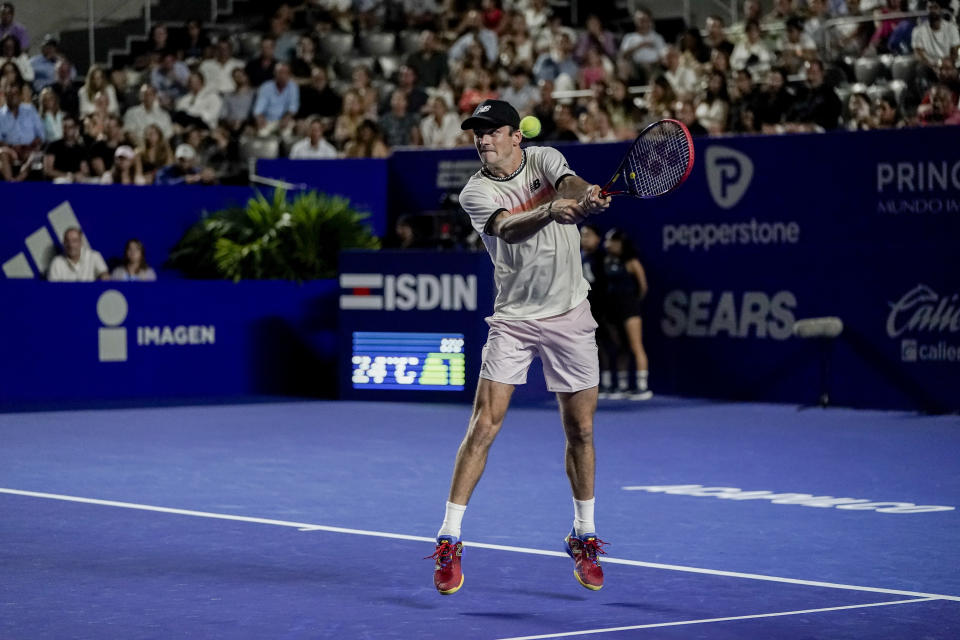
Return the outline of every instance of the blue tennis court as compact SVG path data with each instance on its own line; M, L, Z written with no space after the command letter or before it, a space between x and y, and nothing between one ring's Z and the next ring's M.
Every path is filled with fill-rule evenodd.
M561 544L573 514L563 463L563 439L554 405L512 408L463 522L465 587L452 597L439 596L432 586L432 539L442 519L452 462L470 410L466 405L308 402L0 414L0 638L486 638L960 638L960 483L960 420L904 413L838 410L656 398L648 403L603 404L596 419L598 533L609 542L604 590L591 593L578 585Z

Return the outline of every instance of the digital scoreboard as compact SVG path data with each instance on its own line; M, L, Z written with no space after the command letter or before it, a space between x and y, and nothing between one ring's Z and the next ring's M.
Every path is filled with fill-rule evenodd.
M464 350L465 338L463 333L383 332L353 331L352 336L351 379L353 389L429 391L463 391L465 386L466 363Z

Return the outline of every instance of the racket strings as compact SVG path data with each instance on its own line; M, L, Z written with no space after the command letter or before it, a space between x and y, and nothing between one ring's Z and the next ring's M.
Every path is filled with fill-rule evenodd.
M639 196L646 197L660 195L673 189L686 175L689 163L690 151L688 138L680 126L670 122L662 122L648 130L634 145L627 157L627 164L624 177Z

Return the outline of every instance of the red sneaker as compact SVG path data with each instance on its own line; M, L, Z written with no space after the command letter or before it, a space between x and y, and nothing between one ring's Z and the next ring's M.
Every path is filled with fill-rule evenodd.
M461 568L461 560L463 544L455 538L448 536L442 536L437 539L436 549L433 555L424 558L436 558L434 577L435 587L441 595L451 595L462 587L464 578Z
M565 551L575 560L575 569L574 574L579 583L584 587L591 590L600 590L604 583L603 570L599 563L598 555L607 553L601 549L606 543L598 538L592 533L577 537L573 529L565 539Z

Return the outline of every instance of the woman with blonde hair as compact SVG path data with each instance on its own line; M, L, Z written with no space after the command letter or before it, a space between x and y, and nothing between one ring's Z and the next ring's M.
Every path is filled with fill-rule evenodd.
M46 87L41 91L39 99L40 103L40 116L43 121L46 138L46 142L52 142L63 138L63 120L64 114L60 107L59 95L50 87Z
M358 127L365 118L365 107L359 94L354 89L349 89L344 93L342 103L342 112L336 119L334 128L333 139L337 146L342 149L348 141L354 138Z
M157 171L161 168L174 162L173 152L168 142L164 137L160 128L154 124L150 124L145 128L143 143L137 148L135 164L137 174L142 175L147 185L152 183Z
M81 119L96 110L96 95L101 92L106 93L108 113L119 114L119 106L114 87L110 84L104 71L99 65L91 65L86 76L86 80L79 93L79 105Z

